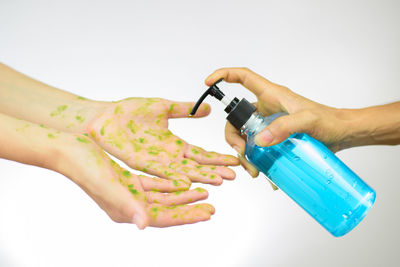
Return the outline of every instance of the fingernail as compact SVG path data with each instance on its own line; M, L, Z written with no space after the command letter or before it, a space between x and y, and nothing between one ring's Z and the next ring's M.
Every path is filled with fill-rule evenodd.
M239 147L235 145L233 147L236 152L240 154L241 154L241 151Z
M266 129L265 130L256 136L255 141L256 145L260 146L264 146L269 144L272 143L273 139L274 139L270 131Z

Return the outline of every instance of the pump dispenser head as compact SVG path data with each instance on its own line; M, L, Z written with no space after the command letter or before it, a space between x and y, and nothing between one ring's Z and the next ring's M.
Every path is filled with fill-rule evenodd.
M248 120L256 110L256 107L244 98L239 101L239 99L235 97L232 101L218 88L217 84L224 80L221 78L212 85L206 91L199 99L195 105L190 113L191 117L195 114L200 105L208 95L214 96L216 98L226 105L225 112L229 114L226 119L236 128L240 130L242 127Z

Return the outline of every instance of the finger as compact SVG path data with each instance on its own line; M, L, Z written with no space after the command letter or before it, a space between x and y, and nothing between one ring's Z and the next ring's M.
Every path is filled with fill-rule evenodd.
M194 160L200 164L213 165L217 165L234 166L239 165L239 162L237 158L233 156L229 155L221 154L214 152L208 152L201 148L193 145L188 145L186 148L185 153L185 157L189 158Z
M148 203L158 203L169 206L185 204L195 202L197 201L206 199L208 196L208 192L205 190L201 188L195 188L195 189L187 191L177 191L173 193L163 193L151 191L145 192L147 199Z
M240 163L247 172L254 178L256 178L257 177L259 173L256 167L249 162L246 158L241 155L238 155L238 156Z
M234 180L236 176L236 174L233 170L229 168L224 166L206 165L201 165L197 164L195 168L200 169L207 172L215 173L219 175L224 179L229 180Z
M198 117L202 117L206 116L210 113L211 109L209 104L203 103L200 106L195 115L191 116L189 115L192 110L192 109L195 104L195 102L185 102L167 101L167 105L169 105L168 110L168 117L171 118L177 118Z
M229 145L237 151L235 152L237 152L242 155L244 154L246 142L240 134L240 133L231 123L227 122L225 126L225 138Z
M214 172L207 172L203 170L200 168L196 168L196 162L192 160L188 159L183 159L182 161L178 162L172 162L169 166L170 168L182 173L189 177L192 182L199 182L207 184L218 185L222 184L223 180L221 176L218 174Z
M139 178L141 183L144 190L144 191L148 191L153 190L151 191L168 192L173 192L177 191L188 190L191 186L185 183L179 183L178 181L178 186L176 185L177 183L172 180L162 179L164 178L152 177L148 177L143 175L139 175Z
M151 161L146 164L146 167L142 169L142 171L156 176L165 178L173 181L174 185L177 187L183 187L183 183L184 184L191 186L191 181L187 176L172 169L160 163L153 161Z
M210 86L218 80L222 78L229 83L239 83L241 84L252 92L257 96L261 95L266 89L274 86L274 84L261 76L257 74L246 68L221 68L212 73L205 81L206 85Z
M260 146L271 146L279 143L287 139L291 134L296 133L303 132L311 134L313 130L316 123L317 117L312 112L306 111L288 115L280 117L275 120L263 130L255 137L255 143Z
M209 220L212 214L214 214L215 210L213 206L209 204L184 205L180 206L172 206L170 207L158 204L151 204L148 208L148 212L150 221L150 225L156 227L165 227L177 225L188 224Z

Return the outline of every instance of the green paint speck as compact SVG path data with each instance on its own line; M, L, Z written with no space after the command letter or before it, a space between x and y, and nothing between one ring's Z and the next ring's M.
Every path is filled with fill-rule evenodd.
M183 159L181 163L185 165L189 162L185 159L184 160Z
M199 151L198 150L193 148L192 151L194 154L199 154Z
M174 186L178 187L179 185L179 184L177 180L173 180L173 182Z
M196 191L201 193L202 192L206 192L206 190L202 188L199 187L195 189Z
M60 105L62 106L58 106L57 109L51 112L50 115L51 116L53 117L54 116L60 115L62 112L66 110L68 106L66 105Z
M184 143L180 140L176 140L176 144L178 145L182 145Z
M48 138L53 139L56 137L52 134L50 132L48 135Z
M85 121L85 117L84 119L83 117L78 115L78 116L75 117L75 118L79 123L83 123Z
M179 195L183 193L183 191L178 191L174 192L175 195Z
M175 104L171 104L169 108L168 112L172 112L174 108Z
M100 130L100 133L103 137L104 135L104 125Z
M125 170L121 173L124 175L124 176L128 178L131 177L131 173L129 171Z
M84 133L85 136L88 136L88 133Z
M86 138L82 137L77 137L76 140L83 143L90 143L90 140Z

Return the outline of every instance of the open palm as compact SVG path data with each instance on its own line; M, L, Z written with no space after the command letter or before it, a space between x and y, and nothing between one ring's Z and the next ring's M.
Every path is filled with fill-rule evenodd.
M91 137L106 151L123 161L129 166L135 169L154 175L172 180L177 185L184 183L190 185L191 181L220 185L223 179L235 179L235 173L225 166L238 164L237 158L229 155L224 155L214 152L208 152L199 147L189 144L168 130L168 119L187 117L194 103L175 102L158 98L129 98L109 105L103 113L90 125L88 130ZM199 108L196 117L202 117L208 115L210 108L205 104Z

